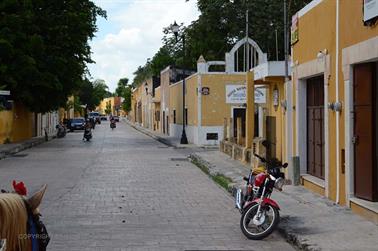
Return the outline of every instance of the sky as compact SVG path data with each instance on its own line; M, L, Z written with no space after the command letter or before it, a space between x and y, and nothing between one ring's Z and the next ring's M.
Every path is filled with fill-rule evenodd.
M199 14L195 0L187 2L184 0L93 0L96 5L107 11L107 19L99 18L97 22L98 30L94 39L90 43L92 50L92 59L97 63L88 65L92 79L103 79L109 87L109 91L114 91L120 78L127 77L131 83L133 78L133 74L140 65L144 65L147 59L153 57L162 44L163 28L168 26L175 21L187 25L198 18Z

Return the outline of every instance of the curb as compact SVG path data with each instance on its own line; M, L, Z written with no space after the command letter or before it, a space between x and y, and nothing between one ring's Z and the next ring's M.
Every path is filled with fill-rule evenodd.
M55 138L55 136L49 137L50 138L46 141L45 135L40 137L38 137L30 139L24 142L20 143L12 148L4 151L0 152L0 160L3 159L4 159L10 156L18 153L25 150L44 143L51 140Z
M154 134L148 131L148 129L141 128L126 120L126 123L133 128L138 131L156 140L161 143L166 145L170 147L173 147L177 149L182 149L187 148L182 146L173 144L168 140L164 138ZM198 146L196 147L204 149L209 150L219 150L219 146L210 146L204 145L206 146Z
M171 147L177 147L167 140L163 138L153 134L149 132L148 131L138 127L135 125L126 120L126 123L133 128L138 131L156 140L161 143Z
M283 224L279 224L277 230L280 235L284 237L286 241L299 250L308 251L319 251L320 249L316 247L307 244L305 239L303 239L297 234L290 231L289 227ZM189 157L190 161L211 177L213 177L218 174L213 171L212 170L213 165L204 159L200 156L196 154L190 154ZM233 183L230 183L227 191L230 195L234 197L236 191L239 187L237 182ZM281 218L281 223L288 220L285 218ZM204 169L207 170L208 171L204 171Z

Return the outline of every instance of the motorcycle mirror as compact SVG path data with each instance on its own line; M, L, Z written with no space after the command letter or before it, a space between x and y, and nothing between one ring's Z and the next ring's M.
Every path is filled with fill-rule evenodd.
M284 163L282 167L285 168L288 166L288 163Z

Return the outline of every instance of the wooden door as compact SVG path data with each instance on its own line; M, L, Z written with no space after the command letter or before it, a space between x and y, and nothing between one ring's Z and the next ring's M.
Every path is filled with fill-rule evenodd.
M165 116L165 111L163 111L163 116L162 114L163 120L163 124L162 122L163 126L163 134L167 133L166 132Z
M233 112L233 116L234 128L233 126L234 132L234 136L236 139L237 135L237 129L238 127L237 122L237 118L240 117L241 117L241 126L242 130L241 134L244 139L246 132L245 134L246 126L246 109L244 108L234 108Z
M352 140L354 144L354 178L355 196L364 199L372 201L377 201L376 182L376 152L375 125L376 123L374 114L376 109L375 106L376 92L377 88L375 86L375 63L367 63L354 66L354 93L353 97L354 103L354 134Z
M266 119L266 139L267 139L269 143L267 149L267 157L271 159L272 158L276 158L276 117L272 116L267 116Z
M319 76L307 80L307 148L307 172L312 175L322 179L324 179L324 111L324 76Z

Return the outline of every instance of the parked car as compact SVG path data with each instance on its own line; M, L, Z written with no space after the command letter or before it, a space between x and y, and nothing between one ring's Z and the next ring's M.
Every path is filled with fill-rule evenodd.
M71 132L75 130L84 130L85 123L85 119L81 117L77 117L79 118L75 118L71 119L70 123L70 127L69 128Z
M103 121L107 121L108 120L106 115L102 114L100 116L100 120Z
M119 116L113 116L114 120L117 122L121 121L119 120Z
M88 119L89 117L89 119L93 118L95 122L96 123L101 124L100 115L100 113L98 112L90 112L89 115Z

